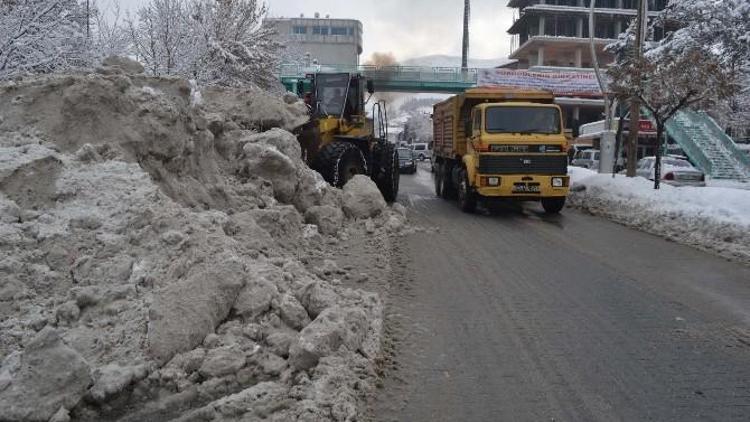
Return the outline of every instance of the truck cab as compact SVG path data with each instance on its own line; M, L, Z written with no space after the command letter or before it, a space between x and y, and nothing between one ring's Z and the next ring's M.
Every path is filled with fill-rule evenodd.
M516 93L510 95L500 89L496 94L496 98L484 91L484 101L471 101L471 92L467 92L450 114L438 109L441 105L436 106L437 120L459 119L462 125L452 133L452 148L436 148L438 171L436 183L444 195L448 185L454 189L460 208L472 212L479 200L505 199L524 201L540 201L547 212L556 214L563 208L568 191L569 179L567 174L568 156L568 140L565 135L560 108L552 102L551 93L548 99L537 91L523 95ZM437 125L445 122L433 122Z

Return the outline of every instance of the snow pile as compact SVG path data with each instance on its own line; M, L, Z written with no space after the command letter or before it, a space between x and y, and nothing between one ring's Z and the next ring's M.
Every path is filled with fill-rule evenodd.
M125 74L134 69L126 62L111 63L96 73L36 78L0 85L0 363L0 419L23 421L138 421L159 420L204 421L267 420L286 421L355 420L359 402L368 391L380 334L382 305L377 295L343 287L331 271L318 271L299 258L308 250L324 250L357 233L399 231L405 223L404 215L371 200L373 183L360 180L344 194L328 185L302 162L299 144L289 130L304 120L304 105L270 97L259 91L204 91L198 107L188 81ZM360 199L372 201L377 210L352 214L344 204Z
M601 175L589 170L573 167L570 171L572 182L569 204L597 215L605 216L623 224L665 237L674 241L714 252L731 259L743 262L750 262L750 209L750 190L715 187L674 187L663 183L659 191L653 189L653 183L643 178L627 178L621 175L614 178L610 175Z

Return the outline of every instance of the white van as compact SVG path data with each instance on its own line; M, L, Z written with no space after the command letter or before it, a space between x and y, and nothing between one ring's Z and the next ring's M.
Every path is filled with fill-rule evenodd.
M414 156L421 161L432 158L432 147L431 143L416 143L411 146L414 152Z
M584 150L578 152L572 161L573 166L581 167L595 170L599 168L600 152L599 150L590 149Z

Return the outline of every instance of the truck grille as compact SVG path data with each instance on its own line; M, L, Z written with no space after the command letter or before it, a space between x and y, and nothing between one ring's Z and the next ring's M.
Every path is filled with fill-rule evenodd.
M479 162L479 174L529 174L562 175L567 174L567 164L568 160L567 156L536 155L496 156L486 155L480 155Z

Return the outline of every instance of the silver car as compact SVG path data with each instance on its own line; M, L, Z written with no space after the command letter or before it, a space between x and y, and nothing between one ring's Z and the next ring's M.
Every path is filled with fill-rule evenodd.
M599 169L600 151L593 149L589 149L587 150L583 150L578 152L572 161L571 165L584 168L591 169Z
M705 178L705 174L696 168L686 160L669 157L662 158L661 180L665 183L675 186L691 186L702 187L706 186ZM656 157L645 157L637 163L637 175L653 181L655 177L655 167Z

